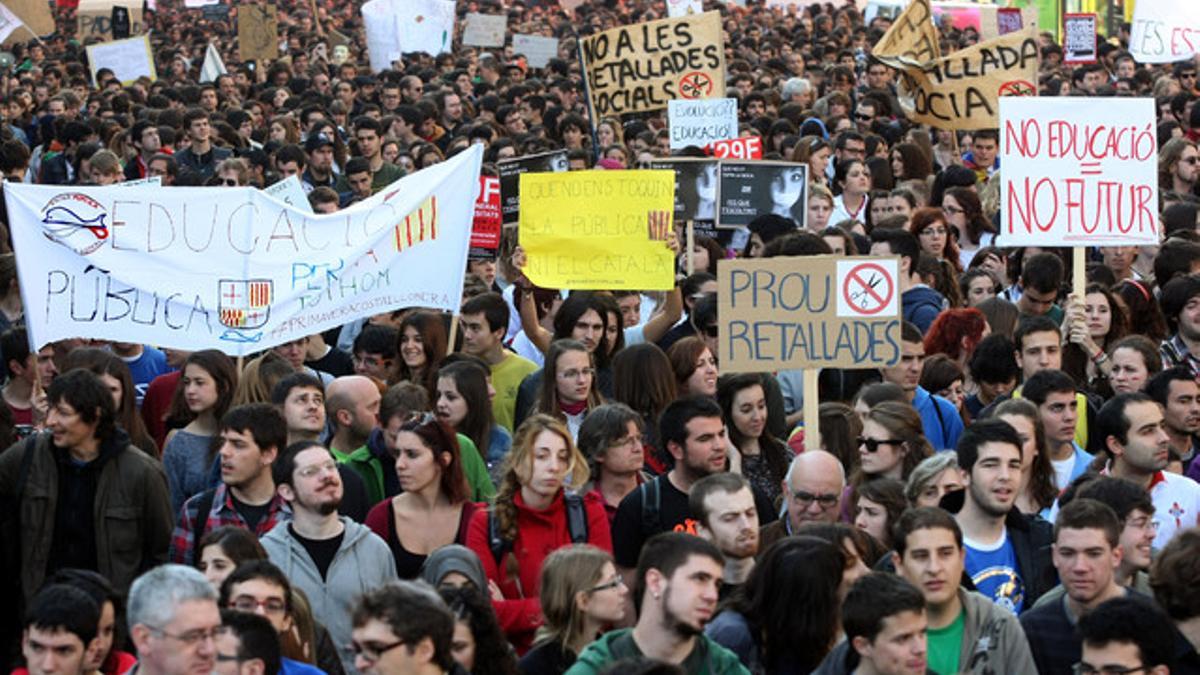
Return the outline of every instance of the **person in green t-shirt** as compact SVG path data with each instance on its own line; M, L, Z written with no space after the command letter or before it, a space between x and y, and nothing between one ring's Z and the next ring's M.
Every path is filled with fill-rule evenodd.
M509 306L499 294L490 292L473 297L462 305L459 319L463 338L462 351L480 358L491 368L491 379L495 394L492 402L494 421L511 433L514 426L514 417L518 387L525 377L538 369L536 364L505 349L503 342L509 322Z
M928 626L927 639L928 669L939 675L963 673L1037 672L1028 643L1016 617L983 595L962 588L965 554L961 530L953 516L940 508L922 507L908 510L898 520L893 530L895 550L892 554L892 561L899 575L918 588L926 600Z

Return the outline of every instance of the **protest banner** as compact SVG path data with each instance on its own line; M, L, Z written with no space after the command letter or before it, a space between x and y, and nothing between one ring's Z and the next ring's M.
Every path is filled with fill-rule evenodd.
M4 184L31 342L36 348L58 340L81 337L143 343L184 350L218 349L234 356L246 355L378 313L411 306L454 311L460 304L474 200L483 152L477 145L444 162L404 178L374 196L337 213L316 216L298 211L251 188L132 188Z
M702 0L665 0L667 9L668 17L673 18L687 16L691 14L699 14L703 12L703 4Z
M1147 98L1106 100L1103 106L1087 99L1057 98L1007 98L1001 100L1001 211L1004 215L999 240L1003 246L1126 246L1159 244L1157 157L1154 99Z
M512 41L513 56L525 56L529 66L533 68L542 68L548 65L549 61L558 56L559 42L557 38L534 35L514 34Z
M502 221L504 225L517 224L519 216L520 189L519 176L524 173L563 172L568 171L567 151L565 149L545 153L504 160L497 163L497 169L499 174L501 197Z
M971 130L999 127L998 100L1006 96L1036 96L1037 69L1039 53L1035 27L1031 26L1023 30L986 41L919 66L903 67L899 72L897 98L904 113L911 121L945 129Z
M932 20L932 9L928 0L913 0L894 20L891 26L872 48L872 56L890 66L901 69L913 66L920 66L940 56L937 31Z
M76 13L77 21L77 38L82 44L92 40L104 42L113 40L113 8L119 6L128 9L130 24L130 35L140 35L145 33L145 26L143 20L143 0L80 0Z
M1200 50L1200 3L1174 0L1137 0L1134 10L1129 42L1129 50L1137 62L1151 64L1176 62L1194 57Z
M582 39L584 73L592 111L595 117L664 109L672 99L702 99L724 97L726 90L723 33L719 12L710 12L671 19L664 19L610 29Z
M1094 63L1097 59L1097 16L1093 13L1068 13L1063 15L1063 63L1073 64Z
M480 176L479 194L475 203L469 255L470 259L495 259L500 243L502 220L500 205L500 183L498 177L488 176Z
M380 72L391 67L391 62L400 60L401 56L398 31L395 21L395 17L391 10L395 0L370 0L363 4L360 11L363 19L370 68L374 72Z
M759 162L747 163L722 161L719 168L719 200L718 227L733 227L747 225L760 215L773 213L794 220L802 230L805 226L807 211L806 203L808 165L801 163L775 162Z
M723 259L717 262L718 338L722 373L757 372L802 369L806 448L819 447L817 424L819 404L817 382L820 368L877 368L895 365L901 358L901 311L898 257L805 256L795 257Z
M371 0L362 5L361 10L371 69L376 72L390 68L392 62L400 60L403 54L417 52L435 55L450 51L453 38L455 15L455 0Z
M279 44L277 11L275 5L251 4L241 4L238 8L237 33L240 56L243 61L255 61L260 62L277 58L279 51Z
M108 68L123 85L128 85L142 77L147 77L152 81L158 79L148 35L142 36L104 43L90 45L86 49L93 82L96 82L96 72L102 68Z
M707 154L719 159L762 159L763 154L761 136L749 136L728 140L714 142L705 148Z
M55 32L55 21L48 4L42 0L4 0L4 5L14 14L18 17L29 31L19 30L15 36L9 36L14 39L28 39L29 35L46 36Z
M462 43L466 45L488 47L503 47L505 43L505 37L507 29L507 17L503 15L493 15L478 13L468 13L465 20Z
M520 176L520 216L519 241L527 256L524 272L533 283L544 288L592 290L668 290L674 287L674 256L663 241L651 239L649 227L655 218L664 225L663 233L669 232L669 221L673 206L674 176L672 172L645 170L621 171L590 170L561 173L527 173Z
M670 149L675 150L690 146L702 148L714 142L738 138L737 100L732 98L689 100L674 99L668 103L668 125L670 136Z
M305 193L299 175L294 174L278 181L262 190L265 194L286 204L298 210L311 214L315 213Z

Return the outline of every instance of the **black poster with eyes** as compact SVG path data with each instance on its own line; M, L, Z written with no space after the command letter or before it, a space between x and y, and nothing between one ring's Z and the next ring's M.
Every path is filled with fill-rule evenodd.
M716 209L718 201L718 183L717 178L719 161L714 159L684 158L657 159L650 162L648 168L673 171L675 175L674 220L677 226L691 220L695 235L719 238L716 226Z
M524 173L553 172L564 172L568 170L567 149L498 161L497 166L500 182L502 223L506 225L515 224L519 222L519 176Z
M721 161L719 167L719 199L718 228L746 226L759 216L773 213L794 221L799 229L804 229L806 224L808 173L808 165L801 163L773 162L737 162Z

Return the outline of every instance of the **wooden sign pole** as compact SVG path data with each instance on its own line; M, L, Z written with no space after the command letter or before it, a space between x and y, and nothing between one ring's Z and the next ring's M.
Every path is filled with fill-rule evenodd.
M803 397L804 447L806 452L821 449L821 442L819 426L819 411L818 386L819 368L807 368L802 370L803 388L802 386Z
M685 236L686 256L686 272L689 277L695 272L694 265L694 229L693 220L688 219L685 224L686 232Z
M1072 248L1073 256L1072 295L1078 296L1081 300L1084 298L1086 290L1086 247L1082 246L1076 246Z

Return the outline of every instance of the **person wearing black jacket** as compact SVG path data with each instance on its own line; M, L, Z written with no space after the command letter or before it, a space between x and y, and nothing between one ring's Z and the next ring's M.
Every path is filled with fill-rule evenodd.
M946 495L940 505L953 514L962 530L966 552L966 570L977 590L1017 614L1033 605L1037 598L1056 584L1057 580L1051 557L1052 531L1050 524L1040 518L1024 515L1014 506L1019 489L1022 445L1016 431L1006 423L998 420L980 420L966 429L957 446L958 462L966 477L966 489Z

